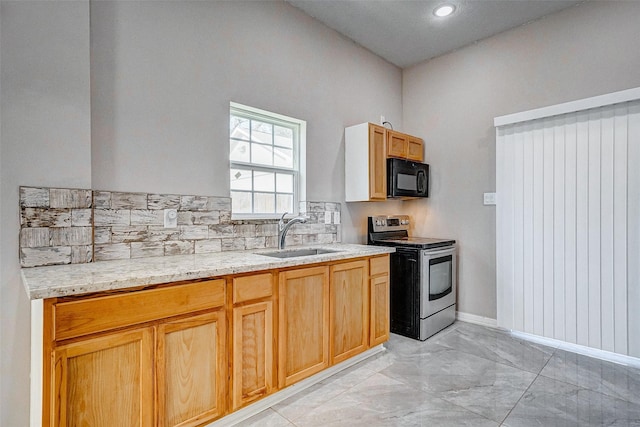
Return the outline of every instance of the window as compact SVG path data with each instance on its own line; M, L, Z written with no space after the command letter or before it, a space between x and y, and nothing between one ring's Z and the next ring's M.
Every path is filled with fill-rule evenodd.
M306 125L303 121L238 104L230 103L230 147L229 151L230 167L230 193L232 200L232 213L234 218L277 218L285 212L297 214L301 190L301 171L300 167L304 144Z

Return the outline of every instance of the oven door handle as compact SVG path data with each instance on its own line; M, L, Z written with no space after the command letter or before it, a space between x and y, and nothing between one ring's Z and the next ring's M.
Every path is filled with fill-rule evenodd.
M433 257L443 255L454 254L455 252L455 248L447 248L447 249L436 251L431 251L425 250L423 253L424 257L425 256Z

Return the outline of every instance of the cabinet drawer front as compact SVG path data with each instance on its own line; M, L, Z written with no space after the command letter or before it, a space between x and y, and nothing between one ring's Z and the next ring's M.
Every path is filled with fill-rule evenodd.
M389 274L389 255L384 256L376 257L370 259L370 276L375 276L379 274Z
M216 307L225 305L225 280L215 280L123 294L59 303L53 307L55 323L54 330L54 340L61 340L164 318Z
M251 300L268 297L273 294L273 277L271 273L262 274L233 278L233 304Z

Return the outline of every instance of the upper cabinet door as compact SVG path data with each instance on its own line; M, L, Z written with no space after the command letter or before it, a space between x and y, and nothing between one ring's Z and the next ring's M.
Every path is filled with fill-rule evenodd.
M419 162L423 162L424 156L423 140L417 137L399 132L387 129L387 156L390 157L401 158Z
M422 139L415 137L407 135L407 160L413 160L419 162L424 162L424 144Z
M385 148L385 128L370 123L369 128L369 200L385 200L387 195L386 157Z
M386 131L387 135L387 156L390 157L403 158L407 158L407 135L402 133L387 129Z
M345 201L350 202L373 201L385 201L387 194L387 171L386 167L387 151L387 136L386 129L382 126L370 123L363 123L345 128Z

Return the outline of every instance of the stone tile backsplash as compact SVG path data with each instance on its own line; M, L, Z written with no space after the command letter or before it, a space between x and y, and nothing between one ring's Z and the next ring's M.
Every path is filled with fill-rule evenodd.
M20 259L22 267L148 257L277 247L277 220L231 221L231 199L226 197L137 193L67 189L20 187L21 226L20 239ZM300 202L300 211L309 218L305 224L297 224L288 232L286 244L290 246L318 243L340 242L340 225L324 223L325 211L340 212L340 204L332 202ZM177 228L164 228L164 209L177 209Z
M20 187L20 216L21 224L19 246L19 254L21 266L28 267L44 265L82 263L91 262L93 258L93 235L92 231L93 221L92 198L91 190L79 189L65 189Z

